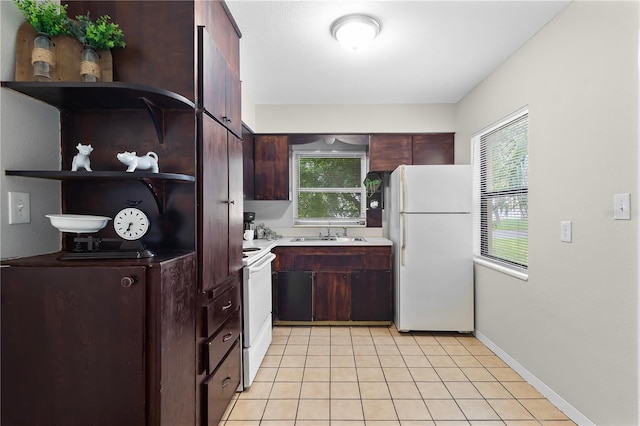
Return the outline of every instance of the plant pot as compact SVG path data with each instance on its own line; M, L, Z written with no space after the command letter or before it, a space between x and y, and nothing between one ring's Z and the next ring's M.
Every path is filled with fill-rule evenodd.
M31 62L33 66L34 78L38 81L51 81L51 70L55 65L55 57L52 48L51 40L49 35L44 33L37 33L34 39Z
M88 46L84 46L81 56L80 73L81 71L82 81L87 82L96 82L100 80L101 76L101 69L99 63L100 58L98 53L94 47Z

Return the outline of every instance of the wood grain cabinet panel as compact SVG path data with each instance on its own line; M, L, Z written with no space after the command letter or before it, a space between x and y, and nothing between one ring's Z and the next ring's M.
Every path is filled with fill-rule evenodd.
M192 254L156 263L135 265L135 261L106 266L104 262L83 261L82 266L57 261L56 254L20 259L1 269L1 363L2 375L1 424L6 425L78 425L168 426L180 424L195 424L195 413L192 407L194 399L195 311L194 307L195 255Z
M369 152L369 170L378 172L387 171L392 171L400 165L405 164L412 164L412 136L403 134L373 134L370 139Z
M433 133L429 134L414 135L412 139L412 157L414 165L427 165L450 164L454 164L454 133Z
M400 165L454 164L454 133L429 133L427 134L373 134L370 139L369 164L370 171L385 172L393 171Z
M393 293L391 273L392 261L392 248L388 246L300 246L296 247L277 247L273 250L276 255L273 280L274 320L279 321L356 321L391 321L393 316L392 307Z
M344 272L316 272L315 299L315 320L343 321L347 321L351 319L351 274Z
M391 271L369 271L359 271L351 273L351 319L356 321L361 320L390 320L393 315L392 309L393 305L393 293Z
M289 200L289 153L288 140L286 135L257 135L254 139L254 161L255 171L254 176L255 200Z
M240 342L238 339L224 360L213 374L205 379L200 386L202 397L202 411L200 425L205 426L218 425L230 401L233 397L240 382L241 362L241 354Z

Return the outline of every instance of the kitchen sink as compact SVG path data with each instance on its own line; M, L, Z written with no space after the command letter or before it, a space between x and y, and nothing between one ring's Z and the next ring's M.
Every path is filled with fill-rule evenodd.
M328 236L322 237L318 237L312 236L306 237L296 237L291 240L293 242L304 242L325 241L348 242L366 242L367 240L362 237L338 237L334 236L326 237Z

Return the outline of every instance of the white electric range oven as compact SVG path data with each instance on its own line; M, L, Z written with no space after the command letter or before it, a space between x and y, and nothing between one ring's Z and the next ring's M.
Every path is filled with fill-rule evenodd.
M245 243L243 250L243 283L242 290L243 312L243 321L242 340L243 344L242 359L242 373L243 377L241 386L244 390L251 386L259 368L272 340L272 297L271 264L275 257L271 250L272 244L266 241L264 243L256 241L251 243Z

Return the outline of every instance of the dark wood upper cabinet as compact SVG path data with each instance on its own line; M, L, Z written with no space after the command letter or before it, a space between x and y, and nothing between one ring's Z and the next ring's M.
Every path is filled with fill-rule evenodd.
M242 141L243 169L243 191L244 199L251 200L255 199L254 174L254 137L251 131L247 127L243 126Z
M412 141L412 156L414 165L427 165L450 164L454 164L454 133L433 133L429 134L414 135Z
M288 139L286 135L258 135L254 137L254 170L255 200L289 200L289 152Z
M389 172L402 165L454 164L454 133L429 133L427 134L375 134L371 135L369 150L369 171L384 172Z
M391 171L403 164L412 164L412 136L401 134L373 134L370 139L369 152L369 171Z

